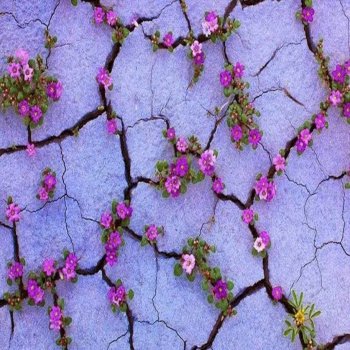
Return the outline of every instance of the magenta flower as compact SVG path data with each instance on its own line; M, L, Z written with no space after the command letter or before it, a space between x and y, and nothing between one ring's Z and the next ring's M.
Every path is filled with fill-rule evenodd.
M111 304L115 304L113 305L119 306L125 302L126 300L126 292L125 288L122 284L117 287L111 287L108 293L108 298Z
M188 162L186 156L180 156L182 157L178 158L175 166L175 175L182 177L183 177L187 174L189 169Z
M73 253L69 253L68 257L67 255L65 262L67 264L65 265L74 269L76 268L78 264L78 260L77 256Z
M273 164L274 166L276 171L284 171L286 166L286 162L284 157L279 154L277 154L273 159Z
M231 138L236 142L240 141L243 135L242 129L240 125L238 125L238 124L231 128Z
M157 227L153 224L154 225L150 225L147 229L146 232L146 236L149 241L155 241L157 239L158 235L158 231Z
M183 153L187 151L188 147L188 145L186 141L183 137L179 137L177 143L176 142L176 147L178 151Z
M109 266L113 266L117 261L117 255L115 250L110 250L106 247L105 246L106 252L106 261Z
M315 120L315 125L317 130L320 130L324 128L326 123L325 115L322 113L320 113L316 115Z
M41 108L38 106L32 106L30 112L30 116L32 120L34 123L38 123L40 120L43 114Z
M61 82L57 81L58 82L51 82L47 84L46 91L47 96L50 97L54 101L58 101L62 94L63 90L63 86Z
M167 128L166 135L166 136L168 140L172 140L174 139L176 135L175 133L175 129L173 128L169 128L168 130Z
M196 65L200 65L204 64L205 58L204 53L202 52L194 56L194 62Z
M196 40L196 42L195 40L191 46L192 56L195 57L197 55L202 53L202 44L200 43Z
M254 217L254 211L252 209L248 208L246 209L244 209L242 215L242 219L244 223L249 224L253 221Z
M307 145L302 139L298 138L296 144L297 152L299 153L303 153L305 150L307 146Z
M302 13L301 14L302 20L308 23L314 22L313 21L313 17L315 12L313 8L311 7L306 7L302 9Z
M30 111L30 106L27 100L22 100L18 105L18 112L21 117L27 117L29 115Z
M272 296L275 301L277 301L281 300L283 296L283 292L281 286L277 286L272 288Z
M198 159L198 164L200 169L205 175L212 176L214 172L215 168L216 157L213 150L205 150L207 151L203 152L199 160Z
M26 151L28 155L28 156L33 157L36 153L36 149L34 144L28 144L26 150Z
M20 78L21 68L19 63L10 63L8 67L8 71L12 79L13 78Z
M43 201L47 201L49 198L48 192L47 191L45 187L41 187L38 192L39 199Z
M238 62L237 62L234 67L233 70L235 79L236 78L242 78L244 73L244 69L245 69L244 65L243 65Z
M225 70L220 73L220 82L222 86L226 87L230 86L230 85L232 81L232 76L230 72L231 71Z
M350 60L346 61L344 64L344 68L347 75L350 75Z
M27 63L24 67L23 65L23 70L24 80L27 81L31 81L33 76L33 70Z
M340 102L341 104L342 98L342 93L340 91L336 90L337 91L332 91L329 97L329 99L330 103L334 106L337 106Z
M172 46L174 42L174 40L173 36L171 32L168 32L168 33L164 35L163 40L163 44L168 48Z
M18 58L22 66L26 65L28 63L29 55L27 51L21 48L15 51L15 55L17 59Z
M55 175L51 174L53 173L49 173L45 175L44 182L45 186L48 191L52 190L56 186L57 182Z
M76 276L75 268L71 267L66 264L62 269L63 278L68 281L69 281L75 278Z
M55 274L56 270L55 265L55 261L53 259L49 258L48 258L46 259L45 259L42 265L42 269L46 275L47 276L49 277Z
M251 145L252 143L253 148L256 148L258 144L261 139L261 134L259 130L257 129L253 129L249 131L249 133L248 140Z
M116 13L112 10L109 10L106 15L107 22L110 26L114 26L117 22L117 17Z
M270 242L270 237L268 233L269 232L263 231L261 232L260 232L259 236L262 240L262 242L263 242L265 246L269 246L271 241Z
M228 294L228 290L227 283L222 280L218 280L215 285L213 289L213 293L216 299L221 300L226 298Z
M117 122L115 118L107 120L107 130L108 134L114 134L116 133L118 129L117 124Z
M103 67L100 67L97 74L96 79L98 83L103 85L106 88L110 88L112 85L112 79L110 75L109 74L108 70Z
M183 269L187 274L191 274L195 266L195 258L193 254L183 254L181 258L180 263Z
M103 9L104 8L99 7L95 7L94 10L94 20L96 24L100 24L103 23L105 17L105 13Z
M299 137L305 144L307 144L311 141L312 137L312 135L309 130L309 129L305 128L307 129L304 129L300 132Z
M53 306L50 311L49 315L50 319L50 329L55 330L60 330L60 329L62 325L62 318L63 316L61 308L58 306Z
M266 177L261 177L256 183L254 187L256 193L261 200L271 201L274 197L276 193L276 186L273 181L269 181Z
M132 214L133 210L132 208L123 202L119 203L118 204L116 210L118 215L122 220L130 218Z
M12 280L14 280L23 276L23 272L24 268L22 264L20 262L14 261L10 266L8 270L8 278Z
M218 17L214 10L210 12L206 14L204 22L202 23L202 27L203 33L207 36L214 32L218 29Z
M12 204L9 204L6 210L6 217L9 221L15 223L13 222L18 222L20 219L20 209L18 205L14 203L10 203Z
M350 103L345 103L343 106L343 113L346 118L350 118Z
M36 305L42 302L44 298L44 292L42 289L35 280L31 279L28 280L27 290L29 298L33 299Z
M212 187L213 191L218 194L222 193L222 190L223 192L225 186L224 185L221 178L216 178L213 182Z
M165 182L165 186L166 190L172 197L176 197L178 196L180 192L180 188L181 184L179 177L175 176L168 176Z
M343 84L345 79L346 73L346 71L342 65L336 65L336 67L332 72L332 77L334 81L338 83Z
M122 243L122 239L120 233L117 231L115 231L111 233L109 237L108 242L114 249L117 249Z
M101 215L100 224L106 229L110 228L110 227L112 223L112 216L110 212L105 212Z

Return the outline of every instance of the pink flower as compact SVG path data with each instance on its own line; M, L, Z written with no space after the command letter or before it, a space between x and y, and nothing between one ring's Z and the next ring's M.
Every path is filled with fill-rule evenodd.
M198 159L198 164L200 169L204 174L208 176L212 176L214 172L215 168L216 159L216 155L215 155L213 150L207 150L203 152L199 160Z
M28 156L33 157L36 153L36 149L34 144L28 144L26 150L26 151L28 155Z
M146 231L146 236L149 241L155 241L157 239L158 235L158 231L157 227L153 224L154 225L150 225Z
M317 130L321 130L322 129L325 127L326 123L325 115L322 113L320 113L316 115L315 120L315 125Z
M201 53L202 51L202 44L200 43L196 40L196 42L195 40L191 46L192 54L194 58L196 55Z
M24 80L27 81L31 81L31 80L33 76L33 70L27 63L24 67L23 65L23 70Z
M94 20L96 24L100 24L103 23L105 17L105 13L103 9L104 8L99 7L95 7L94 10Z
M8 71L11 77L14 78L20 78L21 68L19 63L10 63L8 67Z
M261 232L260 232L259 236L262 240L265 246L267 247L269 246L271 241L270 238L270 237L267 231L263 231Z
M41 187L39 190L38 195L40 200L45 201L46 201L50 198L49 197L48 193L45 187Z
M273 181L269 181L266 177L261 177L256 183L254 187L256 193L261 200L265 200L269 202L275 197L276 191L276 186Z
M188 145L186 141L183 137L179 137L179 138L176 144L176 147L178 151L183 153L187 151L188 147Z
M118 306L119 306L125 302L126 300L126 292L125 288L122 284L117 287L111 287L108 293L108 298L111 304Z
M191 274L195 266L195 258L193 254L183 254L181 258L181 262L180 262L183 269L187 274Z
M253 221L254 217L254 211L252 209L248 208L248 209L243 210L242 217L243 222L247 224L249 224Z
M306 7L302 9L302 13L301 14L302 20L308 23L314 22L313 21L313 17L315 12L313 8L311 7Z
M18 222L20 219L20 209L18 205L14 203L10 203L12 204L9 204L6 210L6 215L7 219L11 222Z
M345 103L343 107L343 114L346 118L350 118L350 103Z
M235 78L242 78L244 73L244 69L245 69L244 65L240 64L240 62L237 62L234 67L233 70Z
M30 116L32 120L34 123L38 123L40 120L43 114L41 109L40 107L35 105L36 106L31 107L30 114Z
M305 128L307 129L304 129L300 132L299 137L301 140L307 144L311 141L312 137L312 135L309 130L309 129Z
M116 13L112 10L110 10L107 12L106 19L107 17L107 22L110 26L114 26L115 25L117 21L117 17Z
M232 76L230 72L231 71L225 70L220 73L220 82L223 87L227 88L231 84L232 80Z
M342 65L336 65L336 67L332 72L332 77L334 81L338 83L343 84L346 76L346 71Z
M307 145L302 139L298 138L296 144L297 152L299 153L303 153L305 150L307 146Z
M195 65L203 65L205 60L205 56L203 52L200 53L194 56L194 61Z
M168 32L165 36L164 34L163 40L163 44L168 48L172 46L174 42L174 40L173 36L171 32Z
M262 238L261 237L257 237L255 241L253 246L254 248L258 253L262 252L265 248L266 247L264 243Z
M175 133L175 129L173 128L169 128L168 130L167 128L166 135L166 136L168 140L172 140L174 139L176 135Z
M108 134L114 134L116 133L118 129L117 127L117 123L115 118L107 120L107 130Z
M207 36L214 32L218 29L218 17L214 10L210 12L206 14L204 22L202 23L202 27L203 33Z
M15 52L16 59L17 57L22 65L22 66L26 65L28 63L29 55L27 51L21 48L17 49Z
M44 298L44 292L35 280L31 279L28 280L27 290L29 298L32 298L30 299L34 300L35 304L38 304L42 302Z
M56 271L55 266L55 261L53 259L49 258L45 259L42 265L42 268L46 276L50 276L54 275Z
M277 301L281 300L283 296L283 292L281 286L277 286L272 288L272 296L275 301Z
M27 100L22 100L18 105L18 113L19 113L21 117L25 117L29 115L30 110L30 106Z
M109 266L113 266L117 261L117 255L115 250L108 250L106 247L106 261Z
M58 306L53 306L50 311L49 315L50 319L50 329L56 330L60 330L60 329L62 325L62 318L63 316L61 308Z
M112 85L112 79L108 71L108 70L103 67L100 67L97 74L96 79L98 83L103 85L106 88L110 88Z
M110 227L112 223L112 216L110 212L105 212L101 215L100 224L106 229L110 228Z
M213 191L218 194L223 192L221 191L223 191L225 186L224 185L221 179L222 178L216 178L213 182L212 187Z
M55 188L57 181L55 175L51 173L47 173L45 176L44 180L44 184L47 190L49 191Z
M74 279L76 277L76 273L74 268L66 265L67 266L63 267L62 272L64 279L66 279L68 281Z
M238 124L233 127L232 126L231 133L231 138L236 142L240 141L243 135L242 128Z
M165 187L167 192L173 197L177 197L180 193L180 188L181 184L180 180L178 176L168 176L165 182Z
M117 208L116 208L118 216L123 220L130 218L132 214L133 210L132 208L123 202L119 203L118 202Z
M329 97L329 100L330 102L333 106L337 106L342 100L342 93L340 91L336 90L337 91L332 91Z
M253 148L256 148L258 144L261 139L261 134L259 130L257 129L253 129L249 131L249 135L248 140L251 145L252 143Z
M283 171L285 170L286 162L284 157L279 154L277 154L273 159L273 165L275 166L275 170L278 171Z
M14 280L23 276L23 270L24 270L23 266L20 262L14 261L10 266L8 270L8 278L12 280Z

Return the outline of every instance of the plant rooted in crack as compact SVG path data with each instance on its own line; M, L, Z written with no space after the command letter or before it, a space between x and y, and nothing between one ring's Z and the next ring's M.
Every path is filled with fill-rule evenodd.
M49 168L45 168L42 173L42 178L38 192L37 196L36 197L42 201L46 202L46 201L53 198L57 183L56 173L54 172Z
M108 298L110 302L112 311L115 312L118 310L122 312L127 312L128 308L128 304L127 302L128 300L132 300L134 296L134 293L132 289L128 290L130 291L126 291L125 287L120 279L118 279L113 287L110 288L108 292Z
M157 227L157 226L153 224L151 225L146 225L144 228L144 234L140 242L141 246L144 246L148 244L155 244L157 240L160 235L164 235L164 228L162 227Z
M298 296L294 290L292 292L292 299L288 301L293 309L294 315L291 316L291 320L289 319L285 320L287 327L285 331L284 330L284 335L290 337L293 343L298 334L301 334L304 342L311 349L316 345L315 341L316 333L315 328L314 319L321 314L321 311L316 311L314 304L305 306L303 303L303 292Z
M29 53L22 49L18 49L13 56L8 57L8 73L0 77L0 106L5 110L12 107L17 114L22 118L23 122L27 127L34 128L43 124L44 119L44 115L47 111L49 107L49 100L58 101L61 96L63 89L62 84L55 77L45 75L46 68L42 58L39 54L35 59L29 59Z
M181 258L179 263L174 266L174 272L175 276L181 276L184 271L187 278L191 282L195 280L197 272L202 278L202 289L208 293L207 299L209 303L214 303L216 307L222 311L224 316L236 314L230 303L233 301L233 295L232 290L234 286L233 282L229 280L224 280L219 267L211 267L208 262L208 257L211 252L215 252L216 250L215 246L210 245L198 237L194 238L189 238L188 243L183 249Z

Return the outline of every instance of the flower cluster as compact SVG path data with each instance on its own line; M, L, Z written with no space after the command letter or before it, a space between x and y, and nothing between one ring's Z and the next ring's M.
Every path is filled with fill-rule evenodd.
M7 220L13 223L15 223L19 221L20 219L20 214L21 210L18 205L14 203L12 197L8 197L7 201L6 216Z
M101 24L104 22L113 27L114 26L116 25L118 19L117 15L112 9L106 10L105 8L99 7L95 7L94 10L94 22L97 24Z
M7 277L7 281L8 285L12 285L13 281L18 284L19 283L21 278L23 275L25 263L25 261L23 258L19 261L16 261L8 263L7 267L8 267Z
M42 201L46 202L49 198L51 199L53 198L57 182L56 175L57 174L50 169L51 168L46 168L42 173L42 180L40 186L41 186L36 197Z
M49 329L60 332L60 337L56 340L56 344L64 349L66 349L68 345L72 342L71 338L66 336L65 327L69 326L72 321L71 317L66 317L63 312L64 310L64 299L57 299L54 305L48 308L49 320Z
M269 180L268 178L263 176L260 174L258 174L256 183L255 184L254 189L256 193L256 199L259 200L265 200L269 202L275 197L276 193L276 186L273 180Z
M123 227L128 226L133 210L127 201L118 203L114 200L112 203L112 211L106 211L101 215L100 224L103 231L102 233L101 240L105 247L106 256L105 259L108 264L112 266L117 262L118 250L124 243L123 238L122 240Z
M298 137L296 143L296 148L299 155L303 153L306 149L307 146L312 146L312 135L309 129L308 128L304 128L306 129L303 129L299 132Z
M271 247L271 242L269 234L265 231L261 231L263 232L260 232L258 237L255 239L252 250L252 254L255 256L261 256L263 259L266 255L266 250Z
M298 297L294 290L292 292L292 300L288 301L294 311L294 315L291 316L292 320L287 319L285 322L287 327L285 331L284 330L284 335L290 337L293 343L299 333L300 335L301 333L304 343L313 348L316 344L315 339L316 335L314 319L321 314L321 311L315 311L315 304L304 306L303 303L303 293Z
M225 65L225 70L220 73L220 82L224 89L224 93L226 97L233 96L233 101L229 104L227 123L230 130L231 141L235 144L238 149L242 150L244 145L252 145L253 149L256 149L262 137L262 132L254 120L254 116L260 116L260 112L255 109L253 105L249 100L249 94L245 92L245 88L249 88L249 84L244 82L242 79L244 72L244 67L241 63L237 62L234 66L229 64Z
M115 282L115 286L111 287L108 292L108 299L111 305L112 311L115 312L119 310L122 312L126 312L128 307L127 300L132 300L134 296L134 292L131 289L127 292L121 280L119 279Z
M0 78L0 106L5 109L12 107L18 115L22 118L25 125L33 128L43 123L43 116L48 109L49 102L49 98L54 101L58 101L61 96L63 89L62 85L57 79L45 75L46 68L41 57L39 55L34 59L29 59L29 53L22 49L18 49L13 56L8 57L8 73Z
M113 88L112 78L109 73L107 69L103 67L100 67L98 71L98 73L96 77L96 81L100 84L104 86L104 88L108 88L110 90L114 89Z
M258 214L254 212L251 208L246 208L248 209L244 209L242 213L242 218L243 222L249 225L249 224L254 225L255 221L258 221Z
M144 228L144 234L141 241L141 246L144 246L148 244L152 244L156 242L159 236L164 234L164 228L162 227L157 227L157 226L153 224L151 225L146 225Z
M190 45L190 50L188 54L188 57L193 61L194 71L192 81L192 83L196 83L198 80L204 69L205 55L205 54L202 50L202 44L198 40L194 40Z
M286 165L286 160L284 157L285 153L284 150L280 150L279 154L276 155L273 159L273 163L275 170L276 171L278 175L280 175L284 172Z
M169 164L167 161L158 161L156 165L156 175L159 181L158 187L162 192L164 197L178 197L181 193L185 193L187 190L187 186L190 182L195 183L202 181L207 176L212 177L215 183L215 165L218 153L210 149L203 152L200 144L195 136L192 136L187 139L180 137L176 137L174 128L170 128L162 132L167 139L174 147L175 153L175 157L172 163ZM223 184L217 183L213 189L219 191ZM194 158L199 158L197 162L199 172L195 167L193 163Z
M209 303L215 303L215 306L221 310L226 315L232 315L236 313L231 304L233 300L232 290L234 286L233 282L228 280L224 280L218 267L210 267L208 264L208 255L216 250L215 246L210 245L198 237L188 239L188 244L183 248L183 252L179 263L174 266L174 272L175 276L181 276L184 271L189 281L194 281L197 273L202 276L202 289L208 293L207 299Z
M65 250L63 254L64 254L65 264L59 271L60 278L68 281L75 282L77 281L77 275L76 270L78 266L78 259L76 255L66 250Z
M27 283L27 290L29 299L28 303L31 304L37 304L41 306L44 306L45 302L44 303L44 298L45 294L43 289L40 286L37 281L33 279L29 279Z

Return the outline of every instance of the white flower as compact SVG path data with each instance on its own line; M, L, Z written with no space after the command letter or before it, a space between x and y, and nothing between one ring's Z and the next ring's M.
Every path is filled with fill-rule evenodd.
M205 35L206 36L208 37L211 33L210 26L208 22L204 21L202 24L202 28L203 32Z
M253 246L256 251L260 253L261 252L265 249L266 246L265 245L263 242L262 238L258 237L255 241Z
M191 274L193 269L195 266L195 257L191 254L192 255L187 254L183 254L181 260L181 265L183 269L187 274Z

